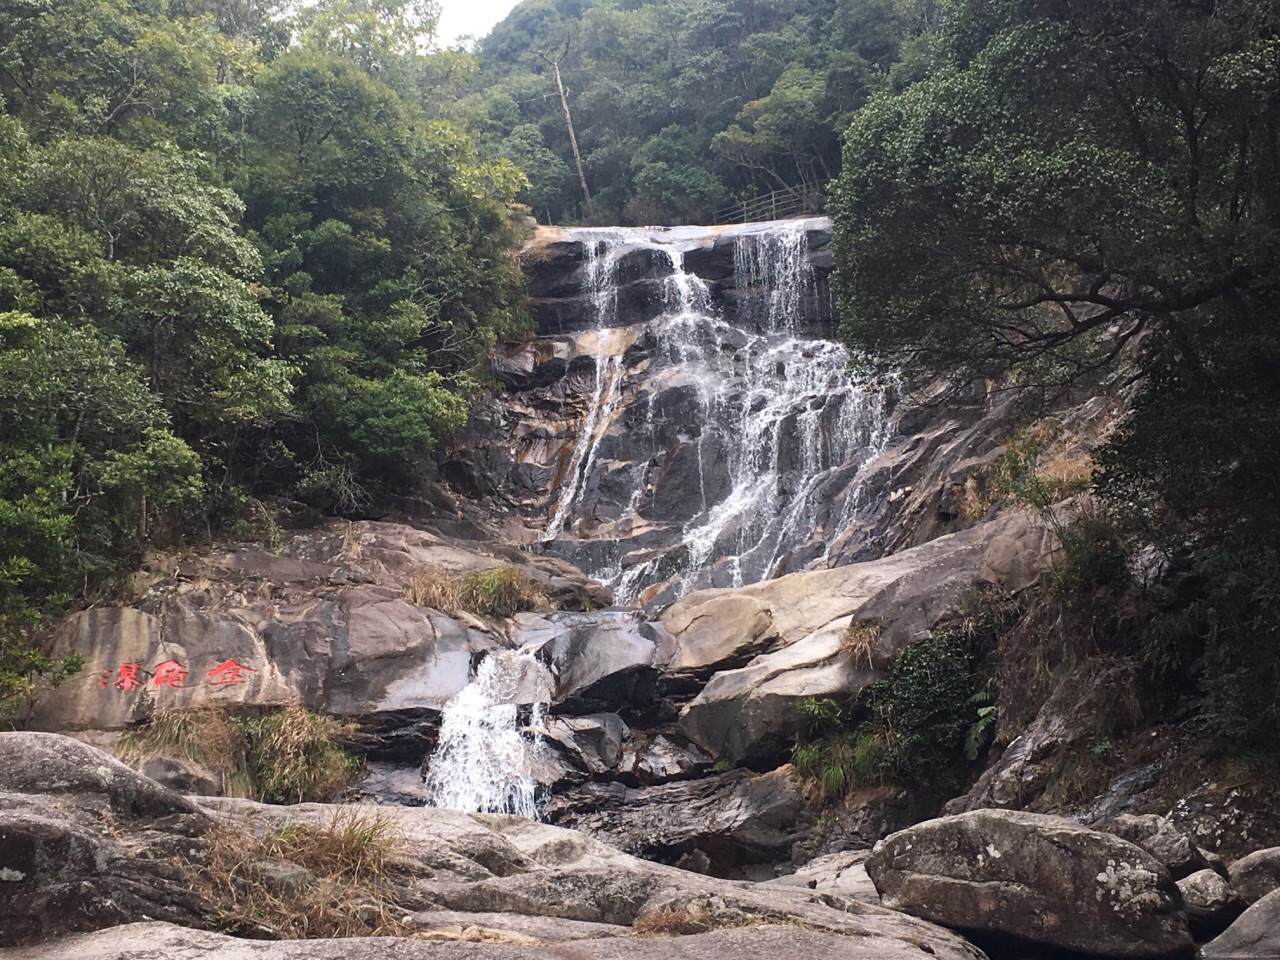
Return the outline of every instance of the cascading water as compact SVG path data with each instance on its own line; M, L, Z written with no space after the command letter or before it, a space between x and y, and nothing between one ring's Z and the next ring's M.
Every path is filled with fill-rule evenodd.
M622 516L596 537L616 537L619 548L576 557L590 572L612 586L618 603L632 602L651 584L675 576L674 597L700 586L738 586L777 575L782 564L802 550L808 563L821 560L838 530L834 522L821 529L820 516L839 473L882 449L888 438L883 391L852 382L847 351L837 343L802 337L800 319L814 284L805 221L795 221L737 235L734 250L735 288L763 290L740 308L732 325L714 309L707 283L684 268L685 247L642 229L593 230L584 239L589 258L585 272L594 314L596 385L545 535L549 542L575 531L573 520L584 492L598 483L599 452L628 386L615 332L619 254L647 247L655 262L669 261L670 270L663 280L663 313L648 326L655 361L664 365L667 386L691 388L696 398L699 510L681 526L677 540L654 557L651 549L627 556L626 529L644 528L655 462L639 463L626 478L632 489ZM628 429L654 432L653 393L649 396L649 424L629 424ZM843 514L857 498L855 490L839 490ZM660 455L662 445L654 434L653 449Z
M438 746L428 762L425 781L434 806L472 812L505 813L536 819L539 813L535 767L541 747L541 731L545 717L545 701L521 708L517 701L530 673L541 669L529 651L494 651L481 662L471 683L447 702L443 708ZM528 713L527 723L521 723L522 710Z

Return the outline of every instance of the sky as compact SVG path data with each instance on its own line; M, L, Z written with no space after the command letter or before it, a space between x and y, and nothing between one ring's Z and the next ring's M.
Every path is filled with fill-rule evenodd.
M479 39L488 33L495 24L505 17L519 0L443 0L441 17L438 29L438 38L446 46L451 45L459 37L470 34Z

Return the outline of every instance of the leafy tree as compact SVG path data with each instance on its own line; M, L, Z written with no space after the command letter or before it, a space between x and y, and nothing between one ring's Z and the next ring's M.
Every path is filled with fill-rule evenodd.
M926 77L899 93L878 93L852 119L833 205L838 294L846 339L873 363L971 376L1005 376L1054 388L1123 371L1141 384L1130 418L1106 453L1100 489L1125 512L1139 538L1160 545L1187 579L1187 594L1154 624L1147 641L1150 662L1187 666L1204 659L1223 732L1249 743L1267 743L1280 712L1280 611L1275 548L1280 528L1275 502L1280 433L1276 428L1280 359L1271 313L1280 281L1280 148L1274 134L1280 119L1280 13L1264 0L1208 5L1150 0L1139 3L1018 0L968 0L944 8Z

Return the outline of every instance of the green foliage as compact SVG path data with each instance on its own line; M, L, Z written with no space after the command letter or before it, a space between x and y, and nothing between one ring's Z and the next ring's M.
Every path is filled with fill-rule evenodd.
M62 604L91 598L153 546L165 546L242 523L274 499L329 512L363 512L416 489L431 473L433 448L463 424L479 366L497 338L523 330L523 283L507 250L517 242L523 210L513 201L526 182L509 160L482 158L470 133L422 94L457 59L437 68L421 46L434 21L433 6L397 0L326 0L290 15L276 0L179 0L166 4L86 0L0 0L0 325L0 557L5 565L0 591L5 644L24 644L13 677L58 669L39 660L36 624Z
M920 62L919 80L896 92L878 92L852 117L832 206L843 335L870 365L1012 380L1055 396L1077 385L1104 390L1124 377L1137 384L1126 421L1098 457L1096 484L1103 506L1061 530L1067 559L1056 579L1062 595L1084 598L1125 584L1127 554L1141 544L1155 549L1147 565L1164 571L1167 588L1140 633L1144 660L1168 689L1208 685L1208 718L1224 739L1243 748L1278 742L1269 733L1280 710L1280 609L1276 593L1280 471L1280 352L1273 308L1280 285L1280 212L1275 186L1280 157L1266 131L1280 123L1280 12L1265 0L1207 7L1113 0L1085 5L963 0L940 7L939 27ZM1091 643L1124 648L1123 610L1088 616ZM1035 474L1010 463L1011 473L1032 480L1019 493L1042 506L1050 494Z
M1006 601L984 595L965 600L928 638L904 650L893 663L887 678L868 685L847 710L830 698L808 698L799 706L807 727L793 749L792 761L799 775L812 781L822 798L835 798L857 785L895 783L936 796L953 795L972 774L994 731L997 715L992 689L992 661L997 637L1010 623L1016 609Z
M732 201L779 189L816 196L839 169L839 136L850 112L887 84L902 44L925 28L893 0L577 0L525 0L478 45L478 69L446 112L477 127L485 150L514 159L530 178L522 197L544 222L700 222ZM563 53L561 68L593 203L584 206L576 181L568 136L549 66L537 55Z

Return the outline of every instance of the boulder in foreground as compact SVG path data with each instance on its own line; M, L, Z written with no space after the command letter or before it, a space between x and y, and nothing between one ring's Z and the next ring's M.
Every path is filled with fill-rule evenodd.
M1181 897L1167 869L1143 849L1113 836L1093 831L1066 819L1014 811L983 810L927 821L892 835L878 844L865 866L886 906L965 932L1108 957L1151 958L1190 956L1193 946Z
M1223 934L1202 948L1201 957L1205 960L1234 960L1238 958L1268 958L1272 960L1280 955L1280 890L1275 890L1257 902L1240 916Z

